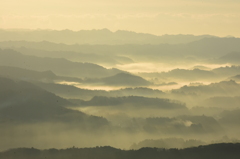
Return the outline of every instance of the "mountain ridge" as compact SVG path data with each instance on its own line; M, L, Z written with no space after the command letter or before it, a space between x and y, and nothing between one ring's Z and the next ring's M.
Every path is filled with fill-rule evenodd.
M39 41L43 41L43 40L60 43L73 44L77 43L80 44L109 44L113 45L120 44L153 44L168 43L175 44L182 43L186 43L201 39L207 37L215 37L211 35L197 35L183 34L171 35L165 34L160 36L147 33L139 33L131 31L123 30L118 30L113 32L105 28L106 29L92 30L81 30L77 31L67 30L8 30L0 29L0 36L5 38L0 38L0 41L11 40L16 40ZM65 37L64 39L59 37Z

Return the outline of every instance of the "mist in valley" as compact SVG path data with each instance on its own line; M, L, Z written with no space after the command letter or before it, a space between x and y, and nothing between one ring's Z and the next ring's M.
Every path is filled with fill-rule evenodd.
M155 1L151 1L154 5L142 1L137 4L129 3L135 7L115 2L96 2L93 6L85 2L78 9L71 4L62 2L52 5L43 5L47 2L35 2L44 8L53 8L56 4L55 10L43 12L38 8L31 14L36 6L28 2L34 8L22 10L23 15L7 14L6 8L0 7L5 15L0 16L0 158L12 159L17 158L90 158L153 158L207 158L239 158L240 146L240 40L238 30L239 23L234 23L239 17L238 2L222 2L215 13L200 14L200 10L212 3L198 2L190 2L197 8L188 10L188 1L182 4L176 3L176 11L171 3L165 2L168 12ZM180 12L178 6L182 6L190 13ZM124 13L118 9L125 6ZM11 3L3 2L8 8ZM235 30L234 36L227 36ZM64 13L59 9L68 8ZM16 8L16 13L22 8ZM230 26L225 28L225 24ZM211 25L212 29L208 30Z
M20 147L36 147L40 149L56 148L60 149L74 146L79 147L110 146L123 149L139 149L143 147L176 148L183 148L225 142L238 142L239 124L240 85L237 79L240 70L236 62L228 59L224 62L223 55L228 56L230 52L240 50L235 44L239 39L205 37L197 41L184 44L152 45L139 44L123 45L101 45L90 44L91 52L85 52L87 45L71 45L48 42L46 46L41 42L21 41L17 42L11 41L1 42L0 58L1 64L0 68L1 84L1 104L0 108L1 120L1 150ZM226 47L222 53L214 49L216 43L228 44L231 39L233 47ZM210 47L204 50L204 43L211 41ZM209 48L211 52L211 56L203 55ZM187 52L176 54L174 50L179 51L184 50ZM149 50L145 55L143 50ZM120 50L126 54L120 54ZM113 50L110 55L109 50ZM221 62L216 59L220 58ZM191 55L191 63L189 58Z

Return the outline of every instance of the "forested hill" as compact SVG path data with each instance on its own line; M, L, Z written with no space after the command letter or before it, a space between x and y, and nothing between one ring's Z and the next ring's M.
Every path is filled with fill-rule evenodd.
M74 147L66 149L59 149L61 150L56 149L40 150L33 148L23 148L13 149L0 153L0 158L4 159L33 159L31 158L38 159L74 159L78 158L91 159L160 159L158 158L165 159L240 159L240 143L233 144L223 143L220 144L215 144L190 148L182 149L169 149L147 148L142 148L138 150L122 150L107 146L103 147L87 148L76 148Z

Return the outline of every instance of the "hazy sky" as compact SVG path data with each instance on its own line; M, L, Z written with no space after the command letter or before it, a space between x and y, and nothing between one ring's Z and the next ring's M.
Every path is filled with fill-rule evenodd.
M0 0L0 28L4 28L49 29L55 29L59 30L63 29L80 30L84 29L86 30L107 28L113 31L120 30L128 30L132 31L150 33L158 35L167 34L209 34L221 36L231 35L240 37L240 0L155 0Z

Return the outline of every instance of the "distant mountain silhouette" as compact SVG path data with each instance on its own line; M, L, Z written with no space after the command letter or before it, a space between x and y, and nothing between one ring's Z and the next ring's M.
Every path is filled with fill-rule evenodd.
M229 37L223 38L218 38L212 37L210 38L205 38L198 41L195 41L187 44L187 47L185 48L188 55L196 56L199 58L204 58L202 59L211 58L217 58L225 55L226 53L235 51L236 52L240 51L240 46L238 45L240 42L240 38L227 38Z
M193 139L185 140L181 138L166 138L164 139L157 139L159 140L147 139L142 141L136 144L133 144L130 148L135 150L140 149L145 147L160 148L170 149L171 148L181 148L194 147L202 145L205 145L206 143L202 141Z
M108 123L106 119L98 117L89 116L81 112L72 110L65 108L66 106L74 105L67 100L66 100L53 94L42 89L30 83L22 81L15 81L5 78L0 77L0 119L1 123L7 123L11 122L18 123L25 122L29 123L34 122L76 122L83 123L81 122L89 123L90 127L91 125L90 123L96 124L94 122L98 123L103 125Z
M151 77L156 77L162 79L166 79L176 80L193 81L205 80L210 79L214 79L218 78L218 75L211 71L204 70L198 69L189 70L185 69L174 69L172 70L167 72L163 72L157 73L159 72L147 73L141 73L139 74L144 76Z
M229 80L233 80L239 82L240 80L240 75L235 75L237 76L230 77Z
M135 44L111 45L80 45L76 44L74 45L58 44L45 41L38 42L16 41L10 41L0 42L0 48L19 48L24 47L30 49L34 49L50 51L71 51L85 53L93 53L103 55L114 56L112 55L118 56L120 53L122 57L123 56L130 58L134 61L143 62L166 62L173 65L180 64L192 64L199 63L204 61L209 62L208 60L214 58L218 58L225 55L230 52L240 52L240 48L239 44L240 42L240 38L213 38L206 38L186 44L179 44L175 45L171 44L160 44L156 45L148 44L141 44L143 45Z
M191 68L194 70L194 69L205 70L212 70L208 67L200 65L197 65Z
M57 84L51 83L47 83L37 82L35 84L44 89L48 91L63 97L68 98L77 98L86 100L90 99L95 96L106 96L110 97L125 96L132 96L130 95L136 96L155 97L165 97L165 93L160 90L156 90L148 88L142 87L131 88L127 88L116 90L107 91L103 90L94 90L84 89L69 85Z
M75 104L78 104L82 106L113 106L118 107L125 106L131 108L129 107L144 108L149 108L170 109L186 109L185 105L184 104L177 101L173 101L168 99L155 98L151 98L136 96L118 97L108 97L100 96L96 96L91 99L92 100L86 101L80 100Z
M221 117L219 120L220 123L226 127L232 130L232 131L239 130L240 122L239 124L240 116L240 109L238 108L239 109L230 110L226 110L220 115Z
M186 43L194 41L201 39L205 37L213 37L209 35L202 35L198 36L190 35L166 35L158 36L150 34L140 33L129 31L119 30L115 32L111 32L110 30L106 29L102 29L100 30L82 30L78 31L64 30L59 31L55 30L0 30L0 37L0 41L14 41L19 40L34 41L48 41L57 43L76 44L74 43L81 44L108 44L112 45L121 44L152 44L169 43L173 44L182 43Z
M31 70L19 68L18 67L4 66L0 66L0 76L6 77L9 78L17 79L27 81L36 81L49 82L53 82L56 80L62 81L77 82L82 82L82 79L78 78L69 77L59 76L55 75L52 71L41 71L43 72Z
M202 96L206 96L211 95L211 96L224 95L229 95L233 96L234 95L238 95L240 92L240 85L234 81L232 80L228 81L224 81L217 83L212 83L208 85L192 86L184 86L179 89L172 90L173 95L174 94L183 95Z
M158 89L153 89L145 87L137 87L133 88L127 88L116 90L114 90L110 91L110 94L116 94L116 96L136 96L153 97L161 97L161 98L165 97L165 93L162 91Z
M145 131L149 133L161 133L162 135L167 134L177 135L190 134L216 134L220 133L223 129L216 119L212 118L214 117L204 116L194 116L184 115L186 116L171 117L173 118L167 117L154 117L146 118L143 123L143 121L136 121L135 125L136 124L140 125L142 127L143 131Z
M151 83L141 77L134 75L133 75L129 73L119 73L113 76L103 78L99 79L96 79L96 82L93 78L93 81L87 80L84 82L91 82L102 83L106 85L115 86L146 86L150 85Z
M11 105L13 103L19 104L19 102L24 102L30 100L37 100L48 103L54 105L63 106L67 105L71 105L71 103L64 99L59 97L52 93L45 91L45 90L38 87L31 83L23 81L16 81L7 78L1 77L0 78L1 82L0 83L0 90L2 95L1 98L1 106L3 107L8 106L8 102Z
M240 72L240 66L236 66L234 65L232 66L228 67L230 66L216 68L212 70L213 72L219 75L226 77L238 75Z
M79 88L71 85L58 84L50 83L36 82L34 84L42 88L59 96L61 96L67 98L77 98L86 99L90 99L94 96L105 95L103 96L108 96L110 93L108 91L102 90L92 90Z
M181 116L177 117L185 121L190 121L193 123L191 124L192 128L193 128L198 131L197 129L199 129L200 133L201 131L206 132L212 132L216 133L216 134L221 132L223 129L221 125L219 124L217 120L212 117L203 115L199 116L195 116L183 115L185 116ZM198 128L202 128L202 130L200 129Z
M117 74L111 77L106 77L101 80L106 83L108 85L121 85L138 86L143 86L150 85L150 82L149 82L138 76L127 73L121 73Z
M228 97L230 96L215 96L217 97L213 97L206 99L203 103L203 105L211 107L225 108L226 109L240 108L240 96Z
M95 64L87 63L72 62L62 58L44 58L33 56L24 55L15 51L11 50L0 50L0 61L1 65L18 67L21 68L34 70L39 71L46 71L50 70L57 74L58 75L68 76L87 77L104 77L117 74L118 73L123 72L117 69L107 69L101 66Z
M76 62L87 62L89 63L109 65L109 66L119 64L125 64L132 63L135 62L131 59L125 56L118 55L114 55L108 54L110 55L102 55L97 53L99 52L88 53L84 53L73 51L48 51L40 49L32 49L24 47L19 47L21 48L10 48L13 49L26 55L32 55L40 57L62 58L63 58Z
M138 76L130 74L131 73L120 73L110 77L102 78L96 79L98 78L89 78L82 80L84 79L76 78L72 77L60 76L55 75L52 71L43 71L43 72L24 69L16 67L6 66L0 66L0 75L3 76L10 78L18 79L23 80L30 81L35 82L33 81L46 82L63 81L68 82L89 83L102 85L119 86L146 86L151 84L151 83L144 79Z
M240 52L233 52L229 53L220 57L211 61L215 62L213 63L218 63L222 64L227 63L239 65L240 63Z

